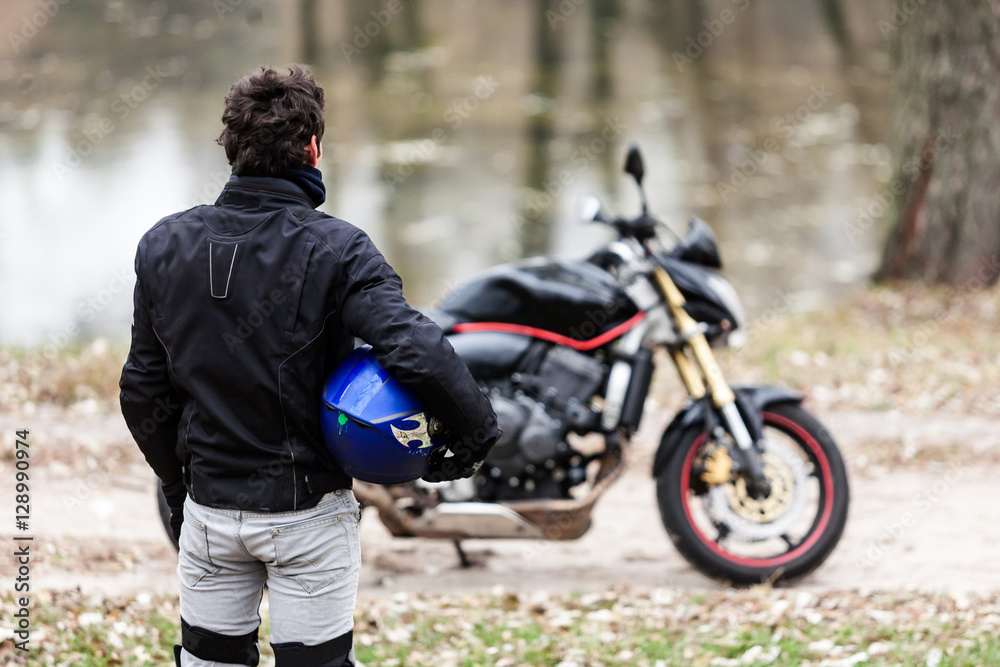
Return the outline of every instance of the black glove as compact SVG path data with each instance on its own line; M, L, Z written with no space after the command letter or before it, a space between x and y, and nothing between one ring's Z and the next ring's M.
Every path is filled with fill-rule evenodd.
M184 519L183 514L183 510L185 499L187 494L183 479L170 484L166 484L161 481L161 488L171 512L170 521L170 527L175 540L179 542L182 524Z
M458 455L446 456L450 451L445 446L433 451L429 457L429 469L421 478L425 481L433 483L451 481L470 477L476 473L482 465L484 461L466 461L470 456L463 457Z
M471 437L453 439L449 444L434 451L429 457L429 467L422 480L433 483L451 481L471 477L478 471L492 446L503 433L495 424L484 441L474 444ZM432 418L428 430L431 437L451 438L451 432L438 420Z

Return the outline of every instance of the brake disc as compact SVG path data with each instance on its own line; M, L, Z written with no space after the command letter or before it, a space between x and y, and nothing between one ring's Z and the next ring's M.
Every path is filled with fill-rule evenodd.
M733 483L711 486L705 507L712 520L729 528L729 538L753 542L767 540L784 535L800 516L806 504L808 472L805 463L794 449L783 443L767 440L762 443L761 463L763 472L772 487L768 497L758 500L749 495L744 478L738 478Z

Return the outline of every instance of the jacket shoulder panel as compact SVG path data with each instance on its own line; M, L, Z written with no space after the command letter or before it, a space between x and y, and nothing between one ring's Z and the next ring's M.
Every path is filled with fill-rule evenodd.
M363 259L362 264L367 264L373 257L383 257L365 231L346 221L316 210L301 222L303 228L311 234L317 240L318 244L331 254L336 261L344 260L344 254L349 250L354 254L360 255L357 259ZM361 267L352 261L355 267Z

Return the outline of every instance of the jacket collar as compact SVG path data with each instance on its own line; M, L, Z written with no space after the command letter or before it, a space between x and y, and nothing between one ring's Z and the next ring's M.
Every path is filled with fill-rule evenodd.
M232 175L215 203L217 205L227 205L262 207L275 207L305 204L311 208L315 208L313 203L305 191L293 182L283 178L254 176L242 176Z

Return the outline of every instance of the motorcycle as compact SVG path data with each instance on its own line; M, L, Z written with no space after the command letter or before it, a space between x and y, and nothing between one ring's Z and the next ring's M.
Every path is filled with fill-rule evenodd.
M694 217L682 239L649 213L643 188L644 164L637 146L631 146L624 167L639 188L643 211L633 218L607 216L596 197L586 200L584 219L614 228L618 238L583 261L560 261L538 258L497 266L453 291L431 315L443 327L454 349L489 396L504 433L474 478L435 484L420 481L387 487L355 481L355 494L363 505L374 507L392 536L453 539L463 564L469 564L460 541L477 538L572 540L587 532L594 505L625 469L629 444L642 419L657 357L671 359L690 398L663 433L651 468L661 520L678 551L706 576L740 585L794 579L815 570L831 553L845 528L849 501L849 484L841 454L829 432L803 407L801 394L774 386L729 386L712 349L735 344L748 326L742 306L733 286L717 272L722 266L715 237L707 223ZM580 436L597 434L602 446L583 448ZM169 511L161 495L160 510L169 536Z

